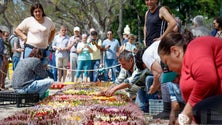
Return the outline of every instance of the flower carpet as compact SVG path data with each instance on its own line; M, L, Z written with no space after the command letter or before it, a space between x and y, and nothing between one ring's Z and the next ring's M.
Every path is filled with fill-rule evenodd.
M101 91L108 88L112 83L99 83L101 84L93 83L80 83L74 84L67 85L62 89L58 90L58 92L44 99L34 106L18 112L13 115L6 118L0 121L0 125L146 125L146 119L144 114L135 103L132 102L127 95L127 94L121 91L117 92L114 96L108 97L104 96L100 94Z

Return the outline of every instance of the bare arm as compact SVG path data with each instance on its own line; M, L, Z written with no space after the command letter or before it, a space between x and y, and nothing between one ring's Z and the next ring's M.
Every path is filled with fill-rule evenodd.
M131 86L127 83L122 83L117 85L116 85L111 88L110 88L105 91L105 95L107 96L111 96L118 90L124 89L129 87Z
M103 48L101 46L96 43L95 44L95 45L97 48L101 50Z
M105 46L107 47L102 47L101 50L104 51L108 50L110 47L110 45Z
M168 24L167 28L160 38L154 40L160 40L174 29L176 25L176 20L174 18L165 7L161 7L159 11L159 17L162 19L166 20Z
M119 54L120 56L121 50L120 52L120 47L118 47L117 50L116 54L118 58Z
M11 51L23 52L23 49L18 47L18 43L15 42L14 45L14 50Z
M24 41L26 44L27 38L26 34L24 34L22 30L21 30L17 27L14 32L15 32L16 35L21 37Z
M67 47L65 47L66 50L70 50L75 43L77 41L70 41Z
M84 48L77 48L76 52L79 53L81 53L82 52Z
M146 25L148 10L145 15L144 28L143 30L144 34L144 45L146 48Z
M178 102L177 101L173 101L172 103L171 101L171 110L170 114L169 125L175 125L176 121L177 116L176 118L177 114L178 115L180 108L180 106Z
M52 44L51 43L54 38L55 34L55 29L53 29L50 33L49 39L48 40L48 44Z
M159 88L160 87L160 83L159 79L162 72L162 69L160 64L156 61L151 65L151 70L153 74L154 79L153 82L152 86L150 88L149 92L147 93L151 94L155 93Z
M90 53L94 52L93 51L93 49L88 45L85 47L88 48Z
M192 107L189 103L190 102L187 102L182 112L183 113L179 113L182 114L188 117L189 119L188 124L191 124L192 120L193 113L192 112L193 108Z

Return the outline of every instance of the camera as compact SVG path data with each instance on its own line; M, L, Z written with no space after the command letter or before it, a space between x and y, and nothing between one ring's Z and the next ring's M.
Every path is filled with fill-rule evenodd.
M96 43L96 39L91 39L92 44L95 45Z

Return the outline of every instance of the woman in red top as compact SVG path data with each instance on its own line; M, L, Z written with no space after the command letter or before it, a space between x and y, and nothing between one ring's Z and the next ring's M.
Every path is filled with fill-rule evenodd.
M159 45L158 52L163 63L167 64L170 70L176 72L181 75L180 78L180 88L182 92L183 99L186 101L186 105L183 111L179 114L178 121L181 124L190 124L192 121L192 116L196 122L200 124L207 124L222 123L222 40L217 38L211 37L200 37L193 40L193 36L191 32L186 31L182 34L178 33L171 33L164 37Z

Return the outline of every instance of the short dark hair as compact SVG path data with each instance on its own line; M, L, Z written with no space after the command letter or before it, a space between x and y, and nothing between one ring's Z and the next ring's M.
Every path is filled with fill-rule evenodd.
M218 16L220 17L217 17L213 20L217 20L216 21L219 25L220 28L222 28L222 17Z
M97 31L92 31L91 34L93 36L97 36L98 35Z
M37 2L33 4L32 5L30 9L30 13L32 17L33 16L34 18L34 13L33 15L34 10L38 8L41 9L43 14L42 15L43 17L46 16L46 15L42 6L40 3Z

